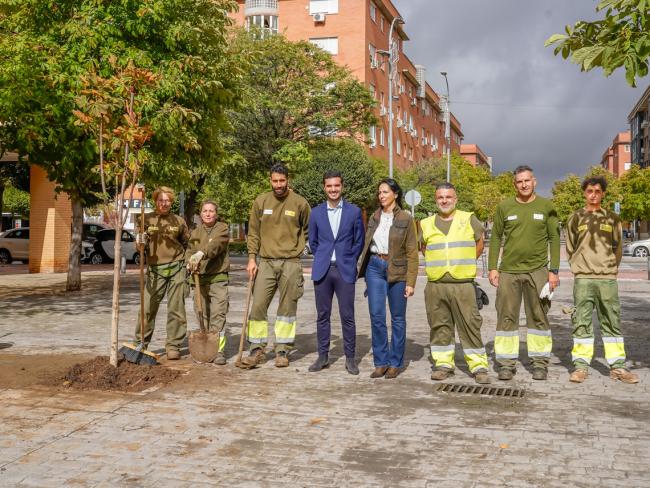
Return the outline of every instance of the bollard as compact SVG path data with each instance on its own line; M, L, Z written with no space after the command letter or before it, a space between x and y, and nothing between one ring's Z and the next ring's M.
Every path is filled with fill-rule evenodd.
M650 252L647 257L647 266L648 280L650 280Z
M121 257L120 266L120 270L121 274L125 274L126 272L126 257L124 256Z

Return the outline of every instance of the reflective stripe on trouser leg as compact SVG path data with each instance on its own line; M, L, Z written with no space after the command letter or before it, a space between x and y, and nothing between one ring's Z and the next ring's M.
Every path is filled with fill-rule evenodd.
M580 366L585 365L585 367L589 365L593 357L594 351L594 338L577 338L573 337L572 360L575 366Z
M527 340L528 354L530 358L549 358L552 350L552 336L550 330L527 329Z
M226 342L225 330L223 330L220 332L219 339L219 349L218 347L219 352L223 352L225 348Z
M253 344L266 344L268 339L268 322L265 320L248 320L248 341Z
M605 357L609 365L612 366L616 363L624 363L626 359L624 344L624 337L612 337L604 336L603 341ZM624 367L624 364L620 366L620 367Z
M454 369L455 364L454 361L455 347L455 343L450 345L440 346L430 346L431 352L431 356L436 368L443 368Z
M482 370L488 371L488 362L486 353L485 348L479 348L475 349L463 349L465 359L468 365L470 372L474 373L474 372Z
M287 317L277 316L275 323L275 342L278 344L293 344L295 340L296 330L296 326L297 322L295 316L291 317Z
M497 331L495 336L494 343L495 356L497 360L502 359L517 359L519 355L519 332L517 331Z

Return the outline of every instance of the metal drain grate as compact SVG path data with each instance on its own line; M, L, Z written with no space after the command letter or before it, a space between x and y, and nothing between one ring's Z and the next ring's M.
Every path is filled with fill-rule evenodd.
M483 395L507 398L522 398L526 391L522 388L486 386L476 385L456 384L442 383L437 385L436 386L436 391L453 394L460 394Z

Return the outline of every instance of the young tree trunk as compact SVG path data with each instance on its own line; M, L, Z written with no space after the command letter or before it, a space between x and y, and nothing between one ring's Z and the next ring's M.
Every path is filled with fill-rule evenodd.
M120 274L121 260L121 237L123 225L122 216L122 201L123 189L116 198L117 201L116 206L115 232L113 282L112 305L111 336L110 359L110 364L117 368L118 362L117 356L119 336L119 319L120 309L119 304L120 286L121 272Z
M184 216L186 223L191 230L194 226L193 218L196 213L199 202L197 202L198 193L203 187L206 180L206 176L202 175L197 179L195 188L186 193L185 202L185 216Z
M72 210L71 237L69 255L68 271L67 276L66 291L77 291L81 289L81 271L80 267L82 235L83 229L83 207L78 198L71 197Z

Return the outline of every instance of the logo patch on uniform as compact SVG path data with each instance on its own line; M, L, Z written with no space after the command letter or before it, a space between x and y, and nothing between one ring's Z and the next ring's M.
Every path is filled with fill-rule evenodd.
M600 224L600 230L607 232L612 232L612 226L608 224Z
M272 215L273 213L273 209L264 209L263 212L264 215Z
M172 226L168 227L168 229L170 232L178 232L179 228L178 226Z
M577 227L579 232L583 232L587 230L588 229L588 225L584 224Z
M284 214L287 216L294 217L295 217L296 214L295 211L289 210L285 210Z
M544 219L544 215L539 213L534 213L533 216L534 219L537 220L542 220Z
M156 226L148 226L147 231L148 232L154 232L159 230L160 229Z
M509 215L508 217L507 215L507 220L510 221L512 221L517 220L518 216L516 215Z

